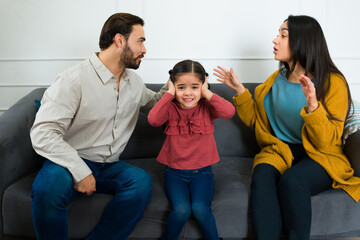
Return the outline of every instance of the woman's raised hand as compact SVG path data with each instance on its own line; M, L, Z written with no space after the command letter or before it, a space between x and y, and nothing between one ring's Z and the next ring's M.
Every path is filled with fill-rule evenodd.
M242 94L245 90L245 88L236 75L233 70L233 68L230 69L230 71L220 66L217 66L217 69L214 69L215 73L213 74L217 77L218 77L217 81L221 82L228 86L236 91L237 95L238 95Z
M319 107L316 95L316 90L314 84L309 77L305 76L306 75L301 75L299 79L299 80L302 85L302 89L308 105L308 112L310 113L314 111Z

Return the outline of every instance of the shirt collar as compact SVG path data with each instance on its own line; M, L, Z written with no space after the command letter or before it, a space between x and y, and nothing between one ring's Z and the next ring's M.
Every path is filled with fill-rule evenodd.
M101 61L98 57L98 53L95 53L91 56L90 61L94 69L101 80L104 84L108 82L111 78L112 79L116 78ZM124 70L121 76L121 80L129 81L129 75L127 69L124 69Z
M115 77L106 67L97 56L98 53L94 53L91 57L90 59L90 63L91 63L94 69L101 80L104 84L108 82L109 80L114 78Z
M123 80L127 82L129 81L129 74L130 72L125 68L121 76L121 80Z

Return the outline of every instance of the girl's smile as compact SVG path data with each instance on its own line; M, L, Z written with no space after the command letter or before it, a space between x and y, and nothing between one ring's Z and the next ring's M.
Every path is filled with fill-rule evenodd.
M176 77L175 88L175 97L177 101L178 101L181 107L185 109L189 109L195 107L198 103L201 98L201 93L202 83L198 76L192 73L187 73L183 74L179 75L181 76Z

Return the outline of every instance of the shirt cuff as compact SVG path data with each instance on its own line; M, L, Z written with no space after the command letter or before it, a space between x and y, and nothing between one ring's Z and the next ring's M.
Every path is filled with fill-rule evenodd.
M243 93L239 95L235 95L233 98L233 103L234 101L235 106L238 106L242 104L250 99L251 99L252 96L248 89L246 89Z
M172 101L175 97L175 96L168 92L165 92L165 94L163 96L164 99L170 101Z
M323 120L327 120L327 113L323 106L322 106L320 102L318 102L319 105L317 109L310 113L307 113L308 106L304 106L300 114L304 120L307 124L321 124L325 121Z
M92 172L85 162L81 159L81 163L80 163L76 166L69 169L69 170L73 177L73 179L75 183L79 182L91 174Z
M209 101L210 103L214 101L220 101L218 100L223 98L218 95L214 93L213 94L210 99Z

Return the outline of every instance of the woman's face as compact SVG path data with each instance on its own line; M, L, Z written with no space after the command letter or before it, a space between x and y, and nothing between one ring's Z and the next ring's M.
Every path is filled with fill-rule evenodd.
M274 46L273 50L274 48L273 54L274 52L274 58L279 61L286 62L290 65L291 65L290 60L291 62L291 53L289 45L289 37L288 24L286 20L280 27L279 31L279 35L273 40Z

